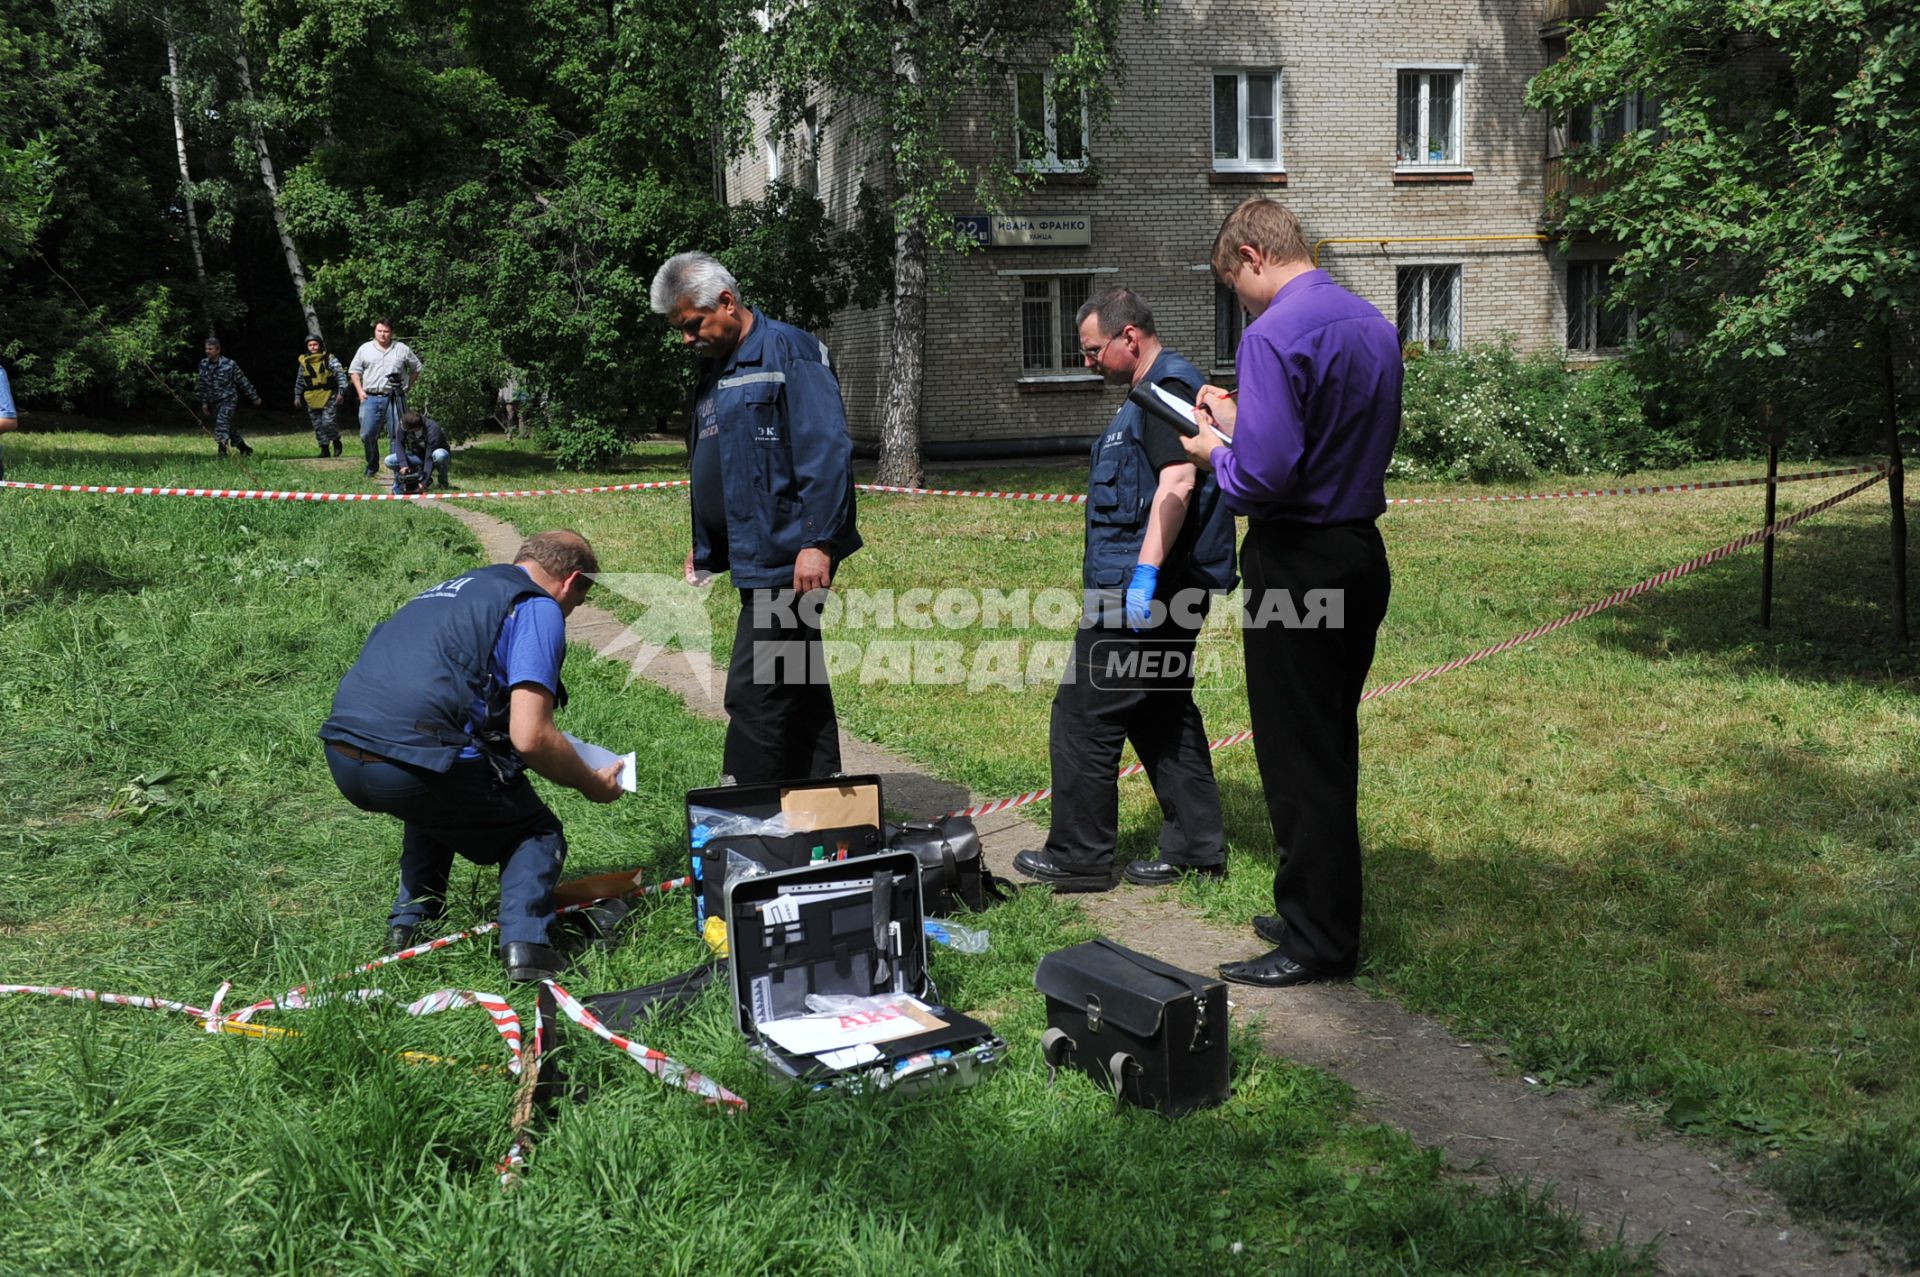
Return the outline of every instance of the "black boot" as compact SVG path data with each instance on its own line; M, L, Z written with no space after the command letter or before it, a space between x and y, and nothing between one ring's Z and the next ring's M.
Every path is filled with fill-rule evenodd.
M415 942L416 926L396 924L389 926L386 937L386 953L393 953L412 947Z
M342 455L342 442L338 439L332 440L331 449L332 456L337 458Z
M228 444L222 440L217 443L217 455L221 458L226 458L229 454Z
M559 951L546 945L527 942L513 942L504 946L502 953L505 977L510 982L532 982L557 978L566 968L566 959Z
M319 443L319 457L324 459L329 456L328 446L324 443Z
M254 450L242 439L238 439L235 444L243 456L249 456L253 455Z

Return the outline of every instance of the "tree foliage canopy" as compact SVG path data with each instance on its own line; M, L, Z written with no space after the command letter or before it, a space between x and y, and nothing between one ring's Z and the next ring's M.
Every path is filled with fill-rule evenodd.
M260 123L282 180L281 207L311 277L311 293L334 349L346 354L386 314L428 365L422 397L456 434L484 421L497 388L512 375L534 420L568 457L602 457L679 407L689 366L649 310L647 288L657 263L685 247L712 248L731 258L765 303L803 324L875 295L875 205L853 230L836 230L811 198L783 190L758 204L729 209L717 197L715 140L724 112L716 66L727 32L745 13L733 0L690 6L616 0L586 6L554 0L186 0L20 0L0 23L0 314L0 352L17 365L22 396L48 403L137 403L158 393L147 362L181 376L196 355L199 298L185 239L186 198L196 201L209 243L208 317L257 378L279 379L305 334L257 168L250 126ZM173 143L164 30L176 36L193 186L183 193ZM237 85L240 54L250 66L250 95Z
M1620 0L1567 38L1567 56L1534 80L1530 101L1559 117L1583 106L1639 98L1657 105L1658 127L1644 127L1606 145L1575 146L1565 156L1571 192L1551 218L1554 230L1618 242L1615 298L1641 310L1639 359L1666 368L1665 382L1711 386L1722 399L1729 375L1804 426L1822 419L1845 433L1848 418L1883 410L1883 361L1912 359L1920 297L1920 16L1910 4L1877 0Z

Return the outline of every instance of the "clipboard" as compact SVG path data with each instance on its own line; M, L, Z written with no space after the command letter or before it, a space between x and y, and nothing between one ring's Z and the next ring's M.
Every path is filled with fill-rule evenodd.
M1132 387L1128 393L1128 399L1152 416L1169 424L1186 437L1196 437L1200 434L1195 414L1195 403L1167 389L1158 383L1146 382ZM1215 426L1213 431L1230 447L1233 439Z

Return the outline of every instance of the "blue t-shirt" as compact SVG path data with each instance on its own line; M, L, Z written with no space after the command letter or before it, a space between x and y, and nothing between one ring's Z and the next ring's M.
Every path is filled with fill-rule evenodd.
M507 690L524 683L539 684L557 697L560 689L560 673L565 651L564 617L557 602L547 595L523 599L504 619L492 653L490 673L496 691ZM485 717L485 702L477 699L467 726L470 731ZM458 757L470 759L482 757L477 749L468 745Z
M0 367L0 418L17 418L18 414L12 394L8 377L4 369Z

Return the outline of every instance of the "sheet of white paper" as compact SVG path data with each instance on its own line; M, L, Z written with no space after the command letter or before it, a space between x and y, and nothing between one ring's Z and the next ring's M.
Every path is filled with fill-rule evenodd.
M882 1058L882 1052L876 1047L870 1044L861 1044L839 1050L819 1053L816 1057L820 1062L833 1069L847 1069Z
M637 751L621 755L594 744L582 740L569 733L563 733L583 762L596 771L616 762L620 763L619 783L625 792L634 792L636 788L635 768Z
M931 1013L924 1003L909 996L902 996L880 1012L796 1016L760 1022L757 1029L782 1048L794 1054L811 1055L915 1035L926 1031L927 1025L895 1008L910 1008L930 1018Z
M797 922L799 917L798 901L789 896L780 896L761 905L763 927Z
M1195 410L1195 404L1167 390L1158 383L1149 383L1150 387L1165 405L1198 427L1200 423ZM1232 438L1219 430L1216 425L1215 430L1224 443L1231 446Z

